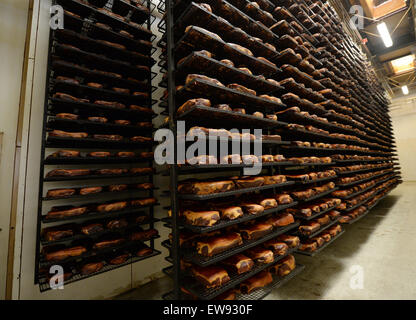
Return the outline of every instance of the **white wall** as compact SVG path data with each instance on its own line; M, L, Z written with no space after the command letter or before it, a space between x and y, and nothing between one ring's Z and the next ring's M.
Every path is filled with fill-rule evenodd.
M19 105L25 42L27 14L28 10L28 1L24 0L2 0L0 3L0 117L0 133L3 132L2 143L2 150L0 150L0 259L0 300L5 299L5 290L10 218L13 175L15 160L15 152Z
M392 100L392 104L390 108L390 113L392 118L394 133L402 175L404 181L416 181L416 162L414 157L416 153L416 95L411 96L406 96L397 98Z
M45 85L49 29L48 25L50 0L35 0L32 30L32 36L29 57L29 77L27 87L24 120L24 135L23 140L21 174L19 182L19 202L17 225L16 230L17 234L16 239L21 240L16 242L13 295L13 299L99 299L112 297L153 278L161 275L160 270L168 264L163 258L166 254L166 250L160 246L160 242L167 237L167 231L160 222L156 226L160 231L162 238L156 241L156 248L163 251L163 254L146 260L67 285L64 290L47 291L41 294L38 287L34 283L35 247L36 232L39 168ZM156 213L158 217L165 216L160 207ZM163 181L163 178L156 178L156 183ZM158 72L159 68L155 66L153 71ZM155 26L157 21L153 25L155 31Z

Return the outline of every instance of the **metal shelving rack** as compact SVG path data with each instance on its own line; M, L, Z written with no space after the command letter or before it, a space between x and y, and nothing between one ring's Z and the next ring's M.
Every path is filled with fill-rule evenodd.
M331 166L347 166L355 164L385 164L386 168L392 164L396 166L395 175L386 177L382 174L335 187L330 190L316 194L292 206L291 209L329 197L333 197L333 192L348 186L354 187L362 182L380 178L374 186L354 191L353 196L359 195L388 181L392 181L390 186L377 192L388 191L400 181L394 180L399 174L390 120L387 115L387 102L379 88L372 72L366 64L364 55L343 30L333 10L328 4L311 0L261 1L255 7L247 0L197 0L193 2L179 0L159 2L158 10L166 17L157 26L164 35L158 43L162 50L160 65L162 72L167 72L159 85L168 89L160 104L169 120L164 126L176 132L176 120L185 120L193 125L211 126L215 118L217 126L227 127L248 125L252 128L261 128L268 134L281 134L284 144L263 144L265 154L283 153L286 157L307 156L332 157L332 163L264 163L264 169L270 174L300 174L331 169ZM221 289L207 294L198 290L189 290L193 285L186 284L181 274L179 259L188 258L194 263L201 265L210 265L245 249L246 245L256 245L273 235L259 239L253 244L248 243L208 259L204 259L192 251L181 249L179 245L179 234L184 231L202 234L247 221L245 217L233 222L221 222L208 228L186 225L178 215L181 199L200 201L208 199L219 199L227 194L206 196L182 195L177 192L178 183L185 175L228 173L241 174L244 165L208 165L182 166L173 165L163 172L170 175L170 191L165 194L171 198L171 206L163 208L171 211L173 217L162 219L166 226L172 229L172 238L162 243L171 252L166 259L173 266L163 269L174 281L173 291L164 295L165 299L183 299L182 286L200 299L213 299ZM270 89L269 94L281 97L282 103L267 103L261 98L240 93L228 88L201 80L195 80L176 90L176 85L182 85L186 75L190 73L201 73L227 83L238 77L242 84L261 92L261 81L217 60L217 56L228 57L239 65L249 67L255 75L262 74L279 81L292 76L295 81L286 85L277 84L275 90ZM192 97L209 97L209 91L221 95L226 103L250 101L259 105L262 112L272 105L277 112L291 106L299 106L301 110L329 121L324 121L310 115L289 113L278 115L279 123L254 117L249 114L241 114L198 105L184 112L176 114L177 107ZM292 56L292 62L286 62L287 57L278 51L286 49L283 38L285 32L270 27L281 19L287 20L289 33L298 38L296 46L290 46L302 59ZM285 187L285 191L302 190L320 186L351 173L341 172L337 176L309 181L305 183L299 182ZM333 148L299 147L286 143L297 140L340 145ZM240 30L252 36L260 38L279 49L273 54L262 41L249 43ZM244 55L227 44L238 38L239 43L253 52L253 56ZM296 216L300 223L313 220L338 207L332 207L308 217ZM259 299L264 297L271 289L264 288L239 299ZM314 252L304 254L313 255L322 251L346 231L342 231ZM299 62L305 60L320 72L313 77L307 74L308 66ZM339 224L338 217L310 236L316 236L328 228ZM184 31L190 25L201 27L221 35L220 40L208 32L193 27ZM317 25L325 20L336 37ZM215 57L207 57L194 51L206 49L213 53ZM274 64L258 63L260 54ZM213 13L197 3L205 3L214 8ZM273 10L280 6L287 11L281 14ZM308 49L302 48L301 42L310 42ZM316 92L328 88L333 91L318 93ZM367 168L362 171L375 171L379 168ZM339 162L337 154L346 155ZM339 54L340 50L347 52L345 57ZM274 15L265 17L264 10ZM308 125L324 130L312 130ZM294 232L291 227L283 232ZM289 95L295 89L297 96ZM275 279L274 283L278 285L282 281ZM286 278L296 276L295 271ZM246 192L239 190L228 194ZM293 128L289 124L300 125ZM356 155L362 158L349 158ZM286 15L284 19L278 14Z
M230 281L221 287L208 289L193 281L192 276L186 272L181 276L181 280L188 285L187 288L190 292L204 300L210 300L227 291L234 288L243 281L253 276L275 264L282 260L282 259L295 252L297 248L290 248L284 255L276 256L272 262L265 264L259 264L253 267L253 269L248 272L240 274L230 273ZM173 267L168 267L163 270L165 274L172 278Z
M369 158L336 160L331 163L296 163L291 161L264 163L264 174L298 174L327 170L334 166L347 166L355 164L383 164L394 167L393 174L386 177L382 174L348 184L337 185L331 190L314 195L308 199L271 209L256 217L244 216L236 221L222 222L208 228L185 225L178 215L181 201L186 198L198 201L269 189L274 195L283 186L289 191L318 187L337 178L333 177L269 187L261 187L204 197L179 195L177 191L178 183L187 175L228 173L243 175L244 165L172 165L162 172L170 174L170 207L173 217L162 220L172 229L172 239L162 243L171 253L166 259L173 266L164 270L173 278L174 290L164 298L182 298L181 288L185 285L180 268L180 258L184 257L202 265L214 263L283 233L291 233L299 224L316 218L335 208L331 208L307 218L295 215L297 221L291 225L275 230L270 234L207 260L180 249L179 236L183 231L201 234L233 226L283 210L331 196L332 191L355 186L362 182L377 179L375 184L342 198L344 201L374 189L373 196L359 202L367 208L364 214L348 222L353 223L364 216L401 181L391 124L388 114L388 103L378 85L377 80L360 49L343 30L336 14L328 2L311 0L261 0L259 8L253 6L249 10L250 0L195 0L195 3L183 0L161 0L156 7L150 0L143 0L144 7L137 7L124 0L90 0L88 2L53 0L77 15L65 14L74 33L51 31L50 38L42 140L37 233L35 283L39 284L41 291L50 289L46 279L39 274L44 265L40 247L52 244L41 238L42 227L49 223L96 218L99 214L92 212L83 216L59 220L47 220L44 214L46 204L59 200L44 197L45 184L52 184L94 180L100 181L101 176L93 175L74 177L45 177L45 166L128 164L138 163L152 167L152 157L124 159L114 157L95 159L90 157L74 158L46 158L46 150L60 148L152 151L154 144L105 141L90 138L83 140L67 138L46 137L49 130L61 128L108 132L136 133L134 126L94 123L84 120L64 120L54 117L58 111L67 110L85 116L90 112L138 120L141 116L150 121L156 115L84 102L64 101L51 95L55 90L86 92L96 97L112 97L151 108L157 101L150 99L155 89L150 83L157 74L150 69L156 63L151 57L157 49L150 44L157 38L149 30L156 18L151 14L155 10L164 15L156 27L164 34L157 44L162 50L158 65L165 75L158 86L168 88L159 106L165 109L161 114L169 117L164 126L174 132L174 151L178 154L176 120L185 120L192 125L211 125L242 128L262 128L266 134L281 134L283 141L263 141L263 154L284 154L287 158L302 155L338 158L335 154L369 156ZM148 94L148 98L132 97L102 89L51 80L55 72L69 72L80 79L103 79L109 83L132 87L133 83L128 79L120 79L111 74L104 74L75 65L69 66L54 58L64 54L76 56L78 61L88 61L94 66L104 66L130 76L135 76ZM282 114L278 121L199 105L178 115L177 107L191 97L208 94L208 90L220 96L227 102L242 104L252 111L278 111L298 104L303 111L327 118L328 122L302 114ZM219 73L228 82L238 77L244 85L263 93L281 97L283 103L244 93L197 79L177 90L176 84L182 84L185 75L193 71L214 77ZM294 51L303 58L287 64L280 51L286 49L282 33L271 26L283 18L274 9L279 6L286 10L289 33L298 38ZM119 265L105 265L100 271L87 275L80 275L74 258L67 261L74 276L65 283L76 281L160 254L154 247L155 236L148 238L153 253L144 257L132 257ZM272 290L297 275L305 266L298 265L286 278L275 277L272 284L249 295L239 295L238 299L261 299ZM206 44L219 56L230 57L241 66L249 67L256 75L250 74L193 51L204 49ZM138 208L131 208L109 213L105 217L119 217L147 210L150 219L142 223L154 228L154 207L158 202ZM333 144L347 144L362 149L335 148L295 147L290 143L295 140L303 140ZM141 55L97 41L90 34L103 34L147 54ZM248 55L227 44L242 35L242 31L254 39L242 37L240 43L254 52L255 56ZM222 31L225 41L221 41L198 29L184 30L188 24ZM102 26L95 26L95 21L135 34L136 40ZM194 289L193 293L203 299L215 298L221 290L209 292ZM67 41L79 43L88 41L91 48L101 48L90 53L84 45L77 49L67 45ZM292 76L296 81L283 85L265 81L269 77L278 81ZM337 177L378 170L371 168L338 173ZM325 70L312 77L308 73L308 66L300 65L305 60L317 70ZM82 201L96 196L62 197L59 201ZM137 179L127 172L102 179ZM108 251L133 249L135 243L128 242ZM315 131L301 127L291 128L289 124L310 125L326 131ZM203 2L216 8L215 14L195 4ZM137 134L151 136L153 129L137 128ZM310 255L320 252L341 235L343 231ZM105 8L128 18L107 14L97 8ZM89 237L74 237L54 242L58 244ZM141 175L148 182L153 183L153 172ZM239 285L248 275L233 279L233 286ZM121 197L134 194L135 190L113 194ZM326 22L331 32L318 26ZM327 88L333 90L322 94L315 92ZM264 42L272 43L278 51L269 48ZM311 43L306 51L300 43ZM338 222L334 220L317 233ZM145 191L153 198L153 188ZM176 57L185 58L178 66ZM104 257L107 252L98 253L97 258ZM195 33L203 40L195 42ZM266 57L272 64L266 62L258 56ZM264 12L273 12L272 16L264 16ZM296 90L297 96L286 95ZM340 214L349 214L351 207ZM131 60L142 66L132 66ZM227 23L217 17L226 18ZM342 50L346 55L338 54ZM90 258L89 252L84 258Z
M151 83L156 74L150 70L155 61L151 58L156 48L151 45L155 38L151 31L151 26L156 18L151 13L157 7L148 0L143 0L141 5L133 5L123 0L91 0L87 2L54 0L53 4L61 5L65 11L65 30L50 30L48 63L41 150L36 248L35 277L34 281L43 293L50 288L44 268L51 263L44 260L41 247L52 245L61 246L70 242L89 241L88 246L95 239L105 235L128 237L130 230L141 231L140 225L147 225L146 229L152 229L158 220L154 218L154 207L157 202L143 206L104 213L89 213L64 219L48 219L44 213L49 202L70 205L75 202L105 196L105 200L127 200L135 196L139 192L149 198L153 198L155 188L141 189L131 189L120 192L104 192L85 196L79 195L56 198L47 197L43 195L52 183L55 188L57 184L95 181L94 186L100 186L100 180L116 183L130 184L147 182L153 185L153 173L134 175L126 173L104 176L92 174L85 176L63 177L45 177L46 170L52 166L62 167L66 165L84 168L93 165L97 166L118 164L128 168L142 166L153 167L153 157L150 153L145 156L136 156L142 152L152 152L154 143L138 143L97 140L89 138L85 139L60 138L47 136L52 129L87 131L91 133L115 133L131 136L146 136L152 138L153 128L143 128L133 125L124 125L108 123L99 123L86 120L66 120L55 117L58 112L69 112L84 117L92 115L105 116L113 120L127 119L132 121L151 121L156 115L151 113L95 104L58 99L53 96L53 92L65 92L79 96L86 94L98 100L122 101L126 104L138 104L151 110L156 101L151 99L152 93L156 88ZM58 262L64 266L66 272L71 273L71 278L65 280L65 285L77 281L158 255L161 251L155 250L154 241L158 236L153 236L139 241L130 241L102 250L89 249L85 254ZM137 214L146 215L146 219L137 223L131 219L129 227L116 230L107 230L90 236L81 233L76 228L73 236L55 241L47 241L42 238L42 229L50 223L55 225L69 221L85 222L93 218L130 218ZM94 158L83 154L92 150L132 151L136 153L135 158L123 158L112 156L105 158ZM142 97L78 84L82 81L106 83L110 87L126 87L132 91L142 91L146 94ZM70 148L83 151L82 156L70 158L56 157L47 157L47 150ZM106 261L101 269L91 274L81 274L80 267L86 262ZM108 257L127 252L126 260L118 264L108 264ZM57 74L69 76L81 81L77 83L61 82L53 79ZM108 43L98 41L97 38L124 44L124 49L116 48ZM135 256L138 249L151 247L151 253L144 256ZM68 46L67 43L75 43L77 47ZM129 32L122 34L115 30L122 30ZM123 78L116 76L114 72L122 74ZM101 70L112 71L106 74Z
M294 0L282 5L302 21L305 16L312 17L315 22L320 19L328 23L328 27L336 30L340 38L328 40L323 38L334 36L326 31L330 29L320 30L316 45L323 47L334 55L332 60L323 59L323 66L331 70L342 78L349 79L355 84L349 88L350 101L343 100L332 93L328 97L351 108L350 112L332 103L326 104L337 112L324 115L329 121L336 121L350 126L347 128L337 128L332 124L297 115L296 123L303 124L311 124L332 132L335 128L337 132L353 135L361 140L351 140L350 144L369 148L369 150L343 150L331 148L318 150L329 155L336 154L345 154L381 157L383 158L343 159L336 158L336 167L355 165L359 164L368 165L377 163L382 167L365 167L358 169L341 171L336 169L338 177L353 176L362 172L371 172L383 169L391 169L390 171L365 178L359 178L355 181L342 184L337 181L337 189L344 190L354 188L351 194L344 197L338 197L343 201L348 201L369 191L375 191L367 198L352 206L340 211L341 215L345 215L362 206L366 209L364 213L346 223L351 224L363 217L400 182L400 176L395 150L394 139L391 128L391 122L388 116L388 103L377 86L377 81L372 70L368 69L364 56L358 47L339 26L339 20L329 2L321 2L310 0ZM323 134L296 129L291 132L300 140L317 141L327 143L348 143L348 140ZM344 230L313 252L299 251L296 253L312 256L320 252L345 232ZM298 148L295 152L308 154L317 151L317 148ZM348 58L343 60L344 65L338 63L338 59L341 55L336 50L343 50L347 52ZM337 89L333 86L331 75L324 75L331 79L325 81L335 93ZM360 62L355 64L353 69L349 68L348 57ZM365 187L359 187L360 183L375 181L375 184ZM304 25L313 29L314 23ZM322 215L324 212L313 215L317 217ZM378 198L378 194L384 192L382 197ZM379 199L370 205L374 199Z
M200 173L221 171L229 172L233 170L240 173L244 166L228 165L184 166L170 165L169 172L171 181L169 194L171 198L171 204L169 208L172 214L171 218L161 219L166 222L166 226L172 228L172 240L163 241L163 245L169 249L170 253L166 260L174 265L166 269L168 274L173 278L174 286L174 291L164 297L177 299L181 297L181 288L183 284L179 264L180 257L188 255L179 247L179 233L185 229L194 232L201 232L203 227L186 226L178 216L180 198L189 198L203 200L203 198L218 198L222 195L211 195L206 197L190 196L182 196L177 192L178 182L183 175ZM183 78L181 70L176 70L175 60L176 44L182 40L175 41L174 31L177 26L174 13L175 7L174 2L168 1L158 7L164 14L166 20L158 24L159 30L166 33L159 43L163 51L160 64L162 71L167 70L166 74L160 85L167 87L167 99L161 102L161 106L167 109L164 115L169 115L169 129L176 133L176 125L175 120L182 119L190 120L190 117L186 118L182 115L176 116L176 108L187 99L182 97L184 90L181 90L179 98L176 89L177 79ZM296 172L308 172L312 170L325 170L326 167L336 163L308 163L298 164L290 162L284 163L264 163L269 174L280 174ZM217 114L224 119L232 119L227 111L216 110L211 108L203 110L207 107L198 106L193 110L198 109L200 118L192 123L197 125L199 120L206 120L205 124L210 122L204 117ZM283 122L268 123L268 120L257 119L250 125L255 128L256 124L263 128L270 134L277 127L283 128L288 124ZM196 255L192 261L205 265L216 263L229 256L245 249L244 245L236 250L231 249L227 253L208 262L200 260ZM181 18L194 9L197 13L201 9L192 4L178 1L176 5L183 5L181 12ZM264 150L271 154L277 154L282 151L281 147L288 144L282 144L267 145ZM246 115L241 116L235 115L237 121L231 124L238 126L250 120L250 116ZM218 230L229 225L234 225L247 220L243 219L237 222L223 223L206 229ZM335 178L332 177L309 182L308 187L318 186ZM316 200L337 189L335 188L312 197L306 201ZM258 240L253 245L259 244L279 234L276 233ZM294 224L281 231L288 232L298 225ZM192 56L199 56L195 53L191 53L182 65L186 63ZM229 6L237 5L235 1L227 2ZM186 33L181 39L192 39ZM210 61L212 68L216 67L215 62ZM224 94L231 91L220 88ZM297 187L306 187L302 184L296 183ZM214 86L209 85L207 87L220 90ZM261 297L258 295L253 295L252 299ZM300 271L304 268L299 266L296 270ZM278 108L284 108L285 104L281 104ZM195 117L199 114L195 112L191 116ZM248 17L245 13L239 12L243 16ZM245 190L240 190L235 193L241 193ZM280 38L274 34L275 39ZM238 74L234 70L230 70L234 73ZM192 86L188 89L192 91ZM278 88L279 92L283 88ZM210 60L205 58L202 60Z

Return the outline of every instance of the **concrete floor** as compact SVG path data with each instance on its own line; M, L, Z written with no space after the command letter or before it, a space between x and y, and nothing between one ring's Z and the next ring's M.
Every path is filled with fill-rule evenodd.
M313 257L296 255L297 261L302 264L306 265L306 269L298 276L282 287L276 289L265 298L269 300L292 299L416 299L416 222L416 182L406 182L397 187L392 193L380 202L367 216L353 224L345 227L346 231L339 239L319 254ZM165 277L122 295L116 299L160 299L162 294L171 289L171 280Z

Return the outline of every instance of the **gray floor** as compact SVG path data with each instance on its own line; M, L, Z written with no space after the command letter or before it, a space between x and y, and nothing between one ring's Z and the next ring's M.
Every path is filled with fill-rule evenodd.
M365 217L356 223L346 227L346 232L335 242L323 251L314 257L296 255L297 261L306 265L306 269L297 277L290 281L285 285L273 291L266 299L416 299L416 183L407 182L402 184L383 200ZM162 278L118 297L118 299L160 299L162 294L170 290L172 282L167 278Z

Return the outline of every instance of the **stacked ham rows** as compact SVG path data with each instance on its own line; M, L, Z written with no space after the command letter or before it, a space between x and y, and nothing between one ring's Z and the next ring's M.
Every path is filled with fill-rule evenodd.
M343 232L341 225L363 214L383 196L400 182L393 161L393 136L384 93L363 53L342 28L338 16L328 3L309 0L261 0L254 2L243 0L202 0L190 4L186 1L175 1L173 10L175 66L175 105L160 104L174 111L175 120L186 120L187 131L194 133L220 132L232 140L231 128L263 128L263 154L233 154L223 158L215 154L199 155L178 166L179 183L170 187L179 199L176 212L169 211L169 216L175 215L180 223L178 231L179 257L171 256L173 263L181 263L180 291L185 298L202 299L246 299L262 297L291 273L297 274L299 270L292 252L309 254L321 250ZM243 176L242 167L261 162L263 169L257 176ZM170 249L177 241L172 237L165 244ZM256 141L255 137L247 135L247 140ZM167 73L161 83L166 83Z

